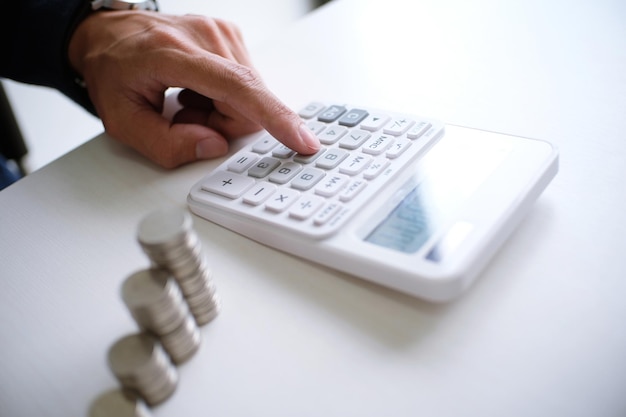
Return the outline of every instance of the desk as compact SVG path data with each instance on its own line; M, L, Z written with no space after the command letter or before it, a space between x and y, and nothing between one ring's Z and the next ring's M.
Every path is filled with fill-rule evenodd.
M223 303L223 314L202 329L203 343L198 355L180 368L180 382L174 397L154 410L154 416L626 416L626 259L626 195L626 5L616 1L459 1L424 0L419 2L340 0L310 15L277 38L253 50L253 58L272 89L294 107L312 99L331 99L430 116L452 123L549 140L561 149L561 171L529 214L468 293L451 304L429 304L277 252L196 218L195 226L211 264ZM94 397L116 384L104 360L110 344L135 328L119 297L119 285L128 274L148 264L134 238L138 220L155 207L184 204L190 186L220 161L193 164L172 172L161 170L102 134L0 194L0 222L3 289L0 293L0 416L83 416Z

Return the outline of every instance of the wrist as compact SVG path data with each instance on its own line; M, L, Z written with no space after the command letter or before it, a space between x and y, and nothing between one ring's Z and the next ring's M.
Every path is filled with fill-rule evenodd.
M69 66L75 73L76 83L84 87L83 75L84 65L84 60L88 53L92 52L94 47L111 45L118 37L115 32L118 24L126 20L127 14L134 14L140 11L158 11L158 5L156 0L84 0L83 6L78 12L69 30L69 35L66 45L66 50ZM116 13L102 13L105 11L116 11Z

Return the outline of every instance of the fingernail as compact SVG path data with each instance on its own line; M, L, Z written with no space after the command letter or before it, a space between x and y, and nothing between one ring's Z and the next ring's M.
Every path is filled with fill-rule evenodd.
M302 141L307 147L313 151L317 151L319 149L320 145L319 139L315 135L303 122L300 126L300 137Z
M220 141L209 139L205 139L198 142L196 146L196 155L197 159L208 159L223 155L228 151L225 149L224 144Z

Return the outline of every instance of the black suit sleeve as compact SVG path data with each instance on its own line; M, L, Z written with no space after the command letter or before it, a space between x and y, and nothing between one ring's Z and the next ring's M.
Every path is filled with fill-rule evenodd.
M11 2L14 11L6 11L0 14L0 25L2 33L1 43L0 76L22 82L55 88L95 115L95 110L85 89L76 83L76 76L69 64L67 49L69 38L78 23L88 12L91 3L87 0L19 0Z

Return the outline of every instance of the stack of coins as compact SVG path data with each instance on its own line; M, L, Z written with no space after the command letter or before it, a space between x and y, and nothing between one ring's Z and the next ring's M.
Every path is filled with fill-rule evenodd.
M132 392L128 390L113 389L104 393L94 400L89 410L89 417L150 417L151 413L145 403Z
M137 392L149 406L159 405L173 394L178 382L178 374L175 367L157 339L147 333L143 332L125 336L117 341L110 349L108 353L109 366L122 387Z
M144 251L156 266L166 269L172 274L179 286L198 325L203 325L208 323L218 315L220 306L219 300L216 294L211 272L202 253L200 241L192 226L192 218L187 211L179 209L170 209L152 212L141 220L138 230L137 238Z
M123 300L139 327L154 334L159 340L175 364L180 364L188 359L198 350L201 340L200 332L177 285L167 270L152 268L150 269L140 270L132 274L124 281L121 291Z

